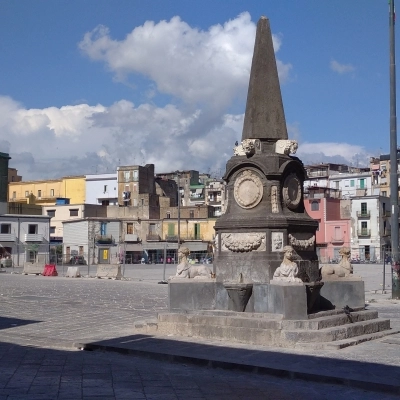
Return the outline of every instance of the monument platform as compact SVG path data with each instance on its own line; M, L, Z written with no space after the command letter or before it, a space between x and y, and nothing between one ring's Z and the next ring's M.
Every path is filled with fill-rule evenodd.
M158 336L175 336L199 338L203 339L262 346L322 349L339 349L400 332L391 328L389 319L379 318L377 311L371 311L360 308L348 313L343 310L333 310L309 315L306 320L285 320L282 315L262 313L242 313L230 311L189 311L185 313L167 313L159 314L157 322L140 323L135 326L135 333L150 334Z

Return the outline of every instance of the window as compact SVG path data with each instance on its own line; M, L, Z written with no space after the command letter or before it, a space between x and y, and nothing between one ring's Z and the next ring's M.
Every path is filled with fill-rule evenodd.
M84 255L84 246L79 246L79 255L82 256Z
M361 228L362 230L366 230L368 226L366 221L362 221L364 222L361 222Z
M167 212L166 214L166 218L169 219L170 219L170 215L171 217L170 212Z
M156 224L152 223L150 223L149 226L149 233L152 235L156 234Z
M50 189L50 196L53 197L54 197L54 192L55 194L54 189Z
M102 236L106 235L107 231L107 223L105 222L101 222L100 229L100 233Z
M334 238L336 239L340 239L341 237L341 231L340 227L335 227L335 234Z
M144 199L141 199L141 205L144 206Z
M37 194L37 198L38 196L40 198L42 195L42 191L40 190L38 190Z
M127 223L127 234L133 234L133 223Z
M50 217L55 217L55 214L56 210L47 210L47 215Z
M55 226L50 226L50 234L55 234L56 228Z
M137 206L138 205L137 202L138 202L136 198L134 198L133 201L133 206Z
M386 171L387 170L386 165L387 164L381 164L381 169L382 171Z
M28 234L37 234L37 230L38 226L37 224L29 224L28 227Z
M363 179L359 179L359 187L360 189L364 189L365 187L365 181L367 180Z
M317 201L312 201L311 204L311 211L319 211L319 202Z
M361 203L361 213L362 215L366 215L368 213L367 208L367 203Z
M13 191L13 193L12 198L15 199L16 197L16 191Z
M1 224L0 231L1 234L10 234L11 232L11 224Z
M382 191L382 196L386 196L385 197L387 196L387 191Z
M355 186L355 181L354 180L350 180L350 186L353 187Z
M137 184L134 184L133 187L133 192L137 192Z
M79 209L69 209L70 213L70 216L78 216Z
M136 181L138 180L138 170L134 170L133 173L133 180Z
M109 200L102 200L101 203L102 206L108 206L109 204Z
M107 193L107 185L104 185L103 192L106 193Z
M175 224L171 223L168 223L168 236L174 236L175 234Z
M382 206L383 214L386 214L386 203L382 203Z
M194 218L194 211L192 210L190 210L190 218Z
M25 197L29 197L29 191L25 191Z
M339 189L339 181L334 181L335 187L335 189Z
M129 182L130 180L130 171L124 171L124 178L125 182Z
M201 239L200 234L200 223L195 223L194 226L194 239L197 240Z

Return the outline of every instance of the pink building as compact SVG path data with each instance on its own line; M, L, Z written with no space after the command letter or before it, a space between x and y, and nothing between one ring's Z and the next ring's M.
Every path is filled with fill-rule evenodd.
M319 226L316 235L317 254L321 263L325 263L339 258L339 249L342 247L350 247L350 216L344 216L345 212L341 206L341 200L336 198L315 196L318 194L310 193L310 197L304 199L305 208L307 212L311 217L319 222Z

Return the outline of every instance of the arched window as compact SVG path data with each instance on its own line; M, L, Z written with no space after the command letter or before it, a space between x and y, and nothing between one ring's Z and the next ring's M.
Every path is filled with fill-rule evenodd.
M311 211L319 211L319 202L315 200L311 202Z

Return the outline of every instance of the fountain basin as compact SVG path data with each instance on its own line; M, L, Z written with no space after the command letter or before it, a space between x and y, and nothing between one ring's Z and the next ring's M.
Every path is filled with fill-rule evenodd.
M245 311L248 302L251 296L253 287L253 283L231 282L227 282L222 285L227 290L228 294L230 300L228 305L228 309L232 311L243 312Z

